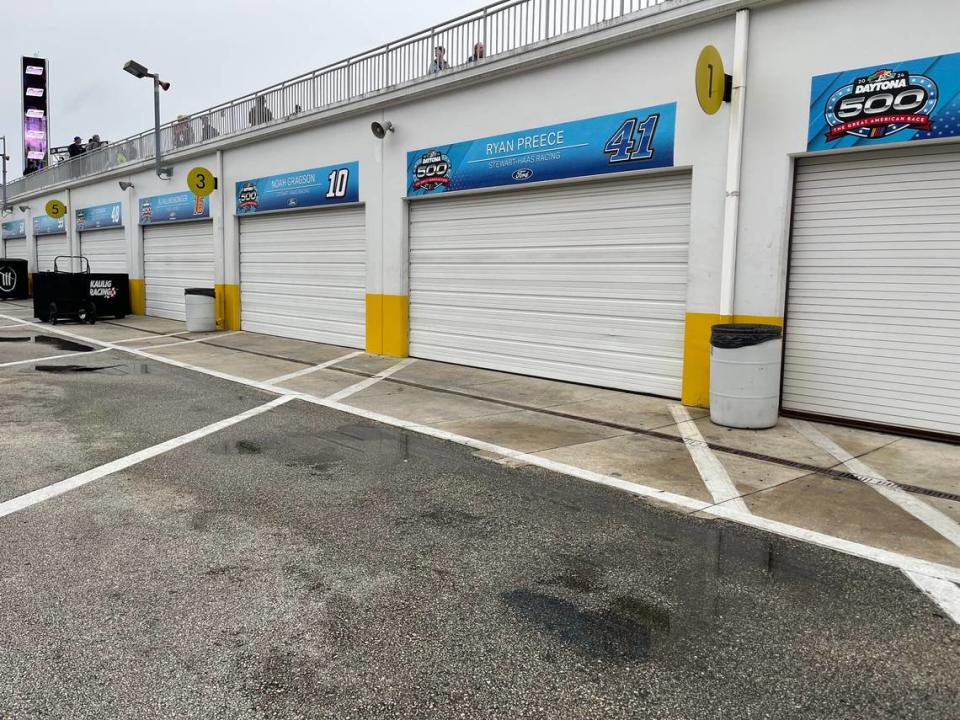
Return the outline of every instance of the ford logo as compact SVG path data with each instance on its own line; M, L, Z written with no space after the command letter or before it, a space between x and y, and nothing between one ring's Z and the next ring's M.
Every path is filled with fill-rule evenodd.
M512 176L514 180L519 181L524 181L530 179L534 173L532 169L526 168L522 168L515 171Z

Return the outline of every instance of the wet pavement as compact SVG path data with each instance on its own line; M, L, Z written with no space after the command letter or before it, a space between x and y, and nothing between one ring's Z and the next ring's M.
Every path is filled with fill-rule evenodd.
M831 718L953 717L960 696L960 628L944 617L900 574L888 568L733 525L712 523L653 508L612 490L533 468L507 468L476 458L465 448L297 402L0 521L4 547L0 555L0 696L9 717L630 718L794 717Z
M297 400L0 518L0 718L764 718L953 718L960 703L960 627L897 569L686 510L668 508L606 486ZM267 403L277 394L121 351L50 350L31 338L49 334L30 326L28 342L0 342L0 363L64 353L64 360L0 367L0 503ZM429 424L709 503L711 499L666 400L419 361L343 400L360 410ZM950 542L861 482L808 472L798 465L845 469L786 423L768 434L716 431L700 411L689 410L707 442L737 452L717 452L753 512L791 518L807 507L806 521L930 559L951 559ZM93 325L100 338L223 372L260 368L252 379L268 379L347 356L349 349L243 334L222 337L185 334L180 323L130 317L124 323ZM950 494L958 489L941 471L951 446L818 425L889 477ZM396 359L360 355L284 382L284 387L325 397L395 365ZM62 328L92 340L88 325ZM201 342L152 350L183 339Z

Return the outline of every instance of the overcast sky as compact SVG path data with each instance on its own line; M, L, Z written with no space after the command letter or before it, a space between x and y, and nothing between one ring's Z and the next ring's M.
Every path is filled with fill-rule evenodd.
M179 113L190 113L314 69L484 6L484 0L168 0L140 3L128 0L31 0L4 14L0 59L0 133L7 136L10 178L19 176L22 165L20 105L20 59L22 55L46 57L50 64L50 124L52 145L67 145L78 134L86 141L94 132L113 142L153 126L152 89L148 81L135 79L121 70L126 61L134 58L172 83L171 90L161 96L162 122L170 121Z

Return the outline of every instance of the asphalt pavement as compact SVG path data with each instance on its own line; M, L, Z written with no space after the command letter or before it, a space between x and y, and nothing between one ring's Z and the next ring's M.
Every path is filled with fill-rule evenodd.
M468 448L296 400L0 519L0 718L671 718L955 718L960 704L960 629L895 569L743 527L654 506L624 493L533 467L512 467L477 456ZM273 400L272 394L110 350L47 363L0 368L0 503ZM0 344L2 363L40 357L45 348L32 341ZM46 365L74 366L52 373Z

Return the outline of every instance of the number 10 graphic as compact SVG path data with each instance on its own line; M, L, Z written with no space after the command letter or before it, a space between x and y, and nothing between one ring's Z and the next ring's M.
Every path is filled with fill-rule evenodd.
M328 176L329 186L326 198L338 198L345 197L347 192L349 181L349 169L343 168L332 171Z
M660 118L659 112L647 117L642 123L636 118L630 118L626 119L604 145L603 152L609 156L609 163L615 163L648 160L654 156L655 151L653 143Z

